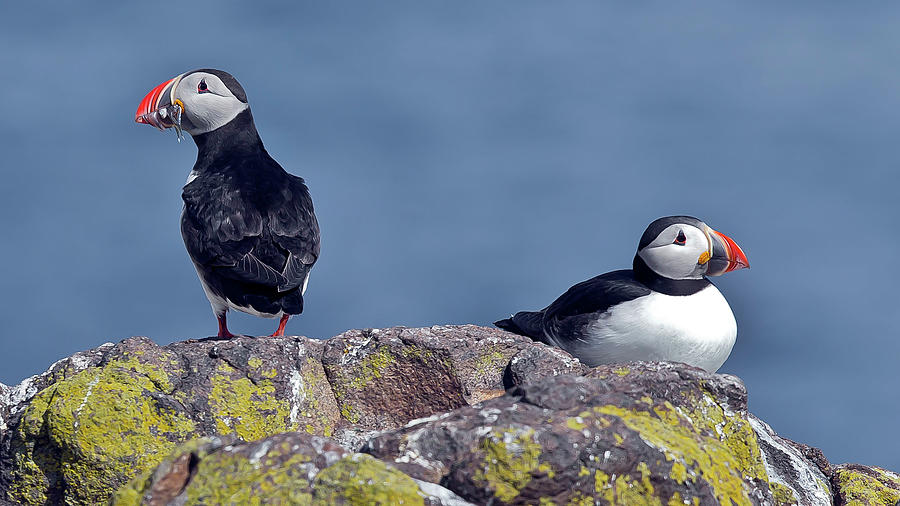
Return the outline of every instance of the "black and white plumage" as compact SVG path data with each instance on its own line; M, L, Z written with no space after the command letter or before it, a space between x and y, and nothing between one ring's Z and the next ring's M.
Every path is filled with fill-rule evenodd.
M163 83L149 93L137 111L135 120L162 128L179 127L190 134L198 147L197 160L183 189L184 208L181 219L182 237L219 324L219 337L232 337L226 326L226 311L234 309L258 316L282 319L274 335L283 335L285 324L291 315L300 314L310 271L319 256L320 236L311 198L303 179L287 173L267 152L257 132L244 90L229 73L213 69L202 69L183 74Z
M659 360L683 362L714 372L726 361L736 339L737 325L730 307L724 297L707 278L750 266L745 255L734 241L694 217L672 216L658 219L649 225L641 239L633 263L633 269L613 271L576 284L543 310L519 313L494 323L499 327L564 349L589 366L641 360Z

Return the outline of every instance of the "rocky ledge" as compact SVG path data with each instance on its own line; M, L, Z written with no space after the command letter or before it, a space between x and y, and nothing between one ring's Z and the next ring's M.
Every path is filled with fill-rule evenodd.
M244 504L259 501L280 504L761 504L897 504L900 499L900 476L887 470L852 464L832 467L819 450L779 437L768 425L747 412L747 392L738 377L712 374L681 364L647 362L588 368L563 352L496 329L468 325L356 330L322 341L302 337L207 339L160 346L140 336L75 354L13 388L0 384L0 504L83 504L110 501L119 504Z

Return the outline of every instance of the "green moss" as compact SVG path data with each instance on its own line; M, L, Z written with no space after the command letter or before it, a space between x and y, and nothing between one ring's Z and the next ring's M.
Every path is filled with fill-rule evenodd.
M336 380L331 383L331 388L340 408L340 412L342 417L352 423L358 423L361 419L361 413L353 406L352 401L347 401L348 396L354 398L350 393L364 388L372 382L382 377L386 369L394 362L395 358L392 354L392 350L387 346L381 346L359 361L354 367L342 369L342 373ZM414 347L403 348L407 354L415 353Z
M578 416L574 417L570 417L566 419L566 423L567 427L573 430L580 431L586 428L587 425L582 417Z
M8 491L9 499L16 501L24 505L39 505L48 503L47 490L51 484L51 480L55 480L59 474L58 463L51 460L43 453L32 453L28 454L16 454L15 459L15 469L12 474L13 480Z
M677 409L669 402L658 404L649 411L642 409L626 409L610 405L597 407L591 412L581 412L578 417L566 419L566 425L573 430L583 430L589 422L599 428L609 426L610 420L600 415L612 415L622 420L630 428L637 431L645 441L664 452L668 461L672 462L669 474L670 478L681 484L701 478L709 483L720 501L727 503L732 499L738 504L749 502L748 489L743 480L744 476L768 481L755 434L747 421L739 416L727 414L707 391L700 397L687 405L701 406L684 416L685 411ZM606 477L596 476L599 494L621 501L629 501L621 492L627 486L628 494L645 488L643 482L636 482L627 476ZM653 400L644 396L638 406L653 406ZM615 434L616 445L624 442L622 436ZM616 374L624 372L622 367Z
M537 471L543 473L552 479L555 477L556 473L554 469L549 464L545 463L540 463L537 467Z
M531 481L534 472L538 471L540 454L542 450L540 444L534 441L534 429L529 429L521 431L511 428L496 430L482 440L480 448L485 454L483 468L474 473L473 480L477 483L482 483L493 490L496 497L502 501L508 502L517 497L522 489Z
M329 505L338 504L367 506L372 504L389 505L397 504L408 505L424 505L424 500L415 481L401 472L368 455L356 454L344 458L323 470L316 476L313 486L313 505Z
M220 451L201 459L194 475L185 490L187 498L186 505L221 504L244 504L251 505L267 503L276 504L311 504L311 499L308 471L303 464L309 463L309 457L302 454L296 454L285 460L279 459L281 452L270 452L254 461L241 454Z
M579 491L575 491L575 492L567 504L567 506L595 506L595 498L585 495ZM555 504L553 501L549 500L546 504Z
M477 357L473 365L473 369L478 377L482 377L498 373L498 371L502 373L504 367L509 359L507 355L494 348L491 348L485 353Z
M878 476L879 481L893 485L895 488L900 487L900 476L896 473L877 467L873 466L869 467L869 469L875 472Z
M664 453L667 460L677 462L683 465L686 471L685 475L698 475L709 484L720 503L727 504L750 504L748 492L741 478L739 463L731 453L730 449L715 439L696 433L689 424L682 421L676 412L658 408L656 413L639 410L631 410L611 405L606 405L593 408L597 414L614 416L620 419L630 428L638 432L644 440Z
M389 347L382 346L360 360L354 367L345 367L341 369L342 373L331 384L331 388L340 408L341 416L352 423L358 423L362 416L347 399L350 393L364 388L373 381L382 377L386 368L393 364L394 358Z
M402 346L400 350L400 355L406 358L412 357L422 359L422 360L431 359L434 357L434 352L428 349L413 345Z
M143 500L143 493L140 491L143 489L149 475L142 475L140 482L142 482L137 486L126 486L116 492L115 493L110 502L113 506L140 506Z
M680 492L675 492L672 497L671 496L667 503L667 506L685 506L686 504L690 504L696 506L700 506L699 498L695 497L690 501L685 500L681 495Z
M613 482L608 474L600 470L596 470L594 476L596 497L604 499L610 504L614 504L615 492Z
M640 475L637 479L629 475L620 475L613 477L599 470L595 471L595 490L596 498L606 500L609 504L662 506L661 500L655 495L655 491L650 480L650 471L646 463L640 462L636 468Z
M694 428L716 438L729 449L737 464L737 468L743 475L758 480L768 482L768 477L759 447L757 436L747 420L736 414L727 414L711 392L701 386L699 397L692 392L687 394L685 404L695 408L691 410L681 410L690 420ZM675 413L675 409L670 403L665 402L665 410L671 413Z
M357 390L364 387L374 380L382 377L384 371L394 360L390 350L387 346L383 346L371 353L360 361L356 373L349 383L349 388L353 390Z
M357 423L361 418L361 416L357 410L349 403L341 403L341 413L342 417L352 423Z
M875 476L850 467L836 468L834 473L839 493L844 499L844 503L848 506L877 506L886 505L893 506L900 502L900 476L874 467L870 468Z
M829 495L831 494L831 490L830 486L826 484L822 479L816 478L817 485L818 485L821 490L826 491Z
M796 505L798 502L794 494L792 489L785 485L774 481L769 483L769 487L772 493L776 505L781 506Z
M171 393L172 387L167 373L152 365L141 362L134 356L112 361L101 368L87 369L38 393L26 409L18 429L15 460L16 468L11 472L15 485L9 493L12 500L26 504L35 504L49 499L46 495L49 488L62 490L61 501L69 503L91 503L105 501L119 485L141 472L151 468L180 441L186 439L194 430L194 423L185 415L159 403L157 395Z
M673 461L670 473L670 477L677 482L682 484L686 482L687 478L687 471L683 463L677 461Z
M761 452L756 434L746 419L740 416L726 414L724 409L716 402L713 394L704 388L703 393L706 398L703 404L706 409L701 408L699 414L703 415L703 420L708 420L707 427L712 430L711 424L721 425L720 438L736 457L744 474L758 480L768 481L768 477L762 457ZM696 417L692 417L692 420L696 421Z
M218 374L210 378L212 387L209 397L209 407L215 418L217 433L226 434L234 433L246 441L252 441L281 432L298 429L290 421L291 408L288 401L279 399L275 395L275 387L271 380L267 379L254 383L247 377L234 377L240 373L225 362L221 362L217 369Z
M639 480L634 480L630 475L621 475L616 477L614 490L615 494L615 499L611 504L635 505L639 504L651 506L662 506L661 499L654 495L654 490L647 477L643 477Z
M109 502L116 506L139 506L142 502L144 494L148 491L151 485L151 478L156 468L145 471L134 478L126 485L117 490ZM197 457L202 458L219 447L214 442L215 438L201 437L189 441L180 445L161 460L160 465L173 461L186 453L194 453Z

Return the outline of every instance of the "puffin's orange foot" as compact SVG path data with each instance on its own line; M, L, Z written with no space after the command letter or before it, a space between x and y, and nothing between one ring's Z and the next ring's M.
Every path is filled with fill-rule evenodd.
M218 315L217 317L219 329L218 332L218 337L223 339L227 338L231 338L235 337L227 328L226 319L226 315L224 312L222 315Z
M290 317L290 314L283 314L280 320L279 326L273 334L268 337L283 337L284 335L286 324Z

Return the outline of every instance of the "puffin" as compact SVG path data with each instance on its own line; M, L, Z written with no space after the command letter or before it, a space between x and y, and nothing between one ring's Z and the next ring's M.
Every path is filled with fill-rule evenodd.
M708 277L750 267L747 257L735 241L692 216L667 216L653 221L641 236L631 269L608 272L574 285L547 307L539 311L523 311L494 323L498 327L565 350L588 366L635 361L666 361L681 362L713 372L719 369L729 356L737 336L737 323L728 302Z
M226 314L231 309L262 317L280 319L272 337L283 336L289 317L302 313L309 274L320 254L320 233L309 190L303 179L285 171L267 152L257 131L245 91L232 74L216 69L200 69L181 74L156 86L141 100L134 121L161 129L174 128L180 142L183 130L191 136L198 149L198 155L182 192L184 206L181 217L181 231L184 243L218 323L218 338L234 338L227 326Z

